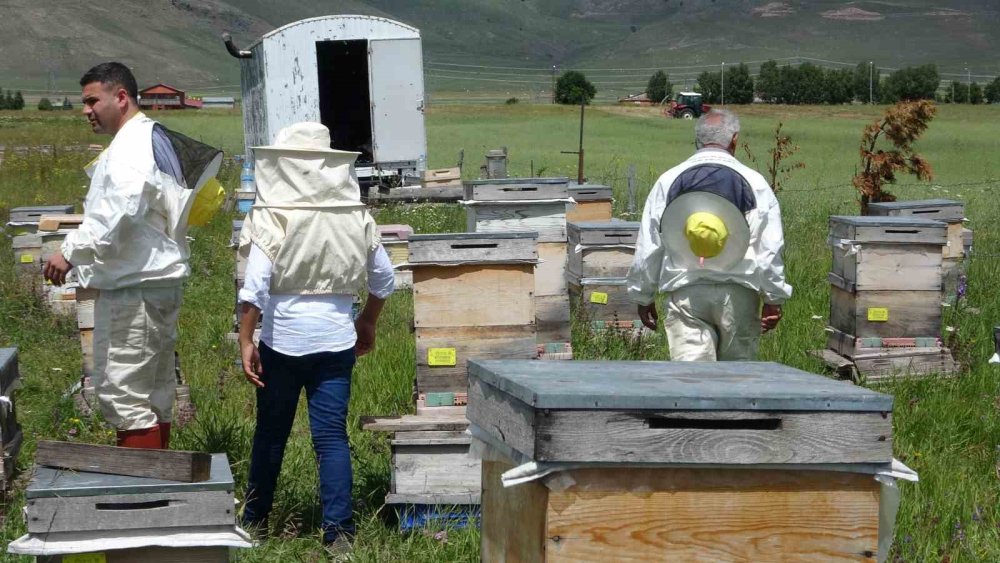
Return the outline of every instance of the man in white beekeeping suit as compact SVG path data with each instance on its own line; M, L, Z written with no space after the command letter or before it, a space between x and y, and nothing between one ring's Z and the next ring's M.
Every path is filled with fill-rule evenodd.
M122 63L110 62L95 66L81 78L83 110L95 133L113 135L112 142L88 170L92 180L84 205L84 219L78 229L67 234L60 250L45 263L44 277L60 286L72 268L81 286L100 290L95 306L94 355L97 396L104 418L116 427L119 447L167 448L175 393L175 347L183 281L189 276L189 249L186 237L189 215L197 193L212 180L221 163L221 152L164 128L138 110L136 79Z
M644 325L655 331L658 318L655 301L657 292L666 293L664 326L672 359L686 361L755 360L761 332L775 328L782 316L782 304L791 296L792 288L785 280L782 254L784 243L779 204L765 178L734 158L739 136L739 120L727 110L713 110L700 118L696 125L696 154L663 174L655 184L645 204L634 260L628 275L628 297L638 305L638 314Z

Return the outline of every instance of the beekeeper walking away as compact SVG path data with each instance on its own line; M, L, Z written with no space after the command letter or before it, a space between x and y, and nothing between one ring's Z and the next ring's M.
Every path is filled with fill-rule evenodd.
M655 300L658 292L664 293L665 331L673 361L756 360L760 334L776 327L782 316L782 305L791 295L792 289L785 279L782 254L784 243L779 204L765 178L734 158L739 136L739 120L728 110L713 110L699 118L695 128L697 152L687 160L664 173L655 184L645 203L634 259L628 275L628 297L638 305L638 313L644 325L656 331L658 317Z

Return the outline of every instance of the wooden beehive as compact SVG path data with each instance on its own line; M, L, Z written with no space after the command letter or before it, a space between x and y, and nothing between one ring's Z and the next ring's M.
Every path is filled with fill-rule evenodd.
M461 172L461 168L457 167L451 168L435 169L423 171L421 175L421 187L462 187Z
M35 206L15 207L10 210L8 227L11 235L15 236L27 234L32 234L37 232L40 219L44 215L50 215L69 214L73 212L74 206L70 204L65 205Z
M875 216L888 216L911 217L940 221L948 224L947 231L947 241L943 251L943 258L948 259L960 258L964 255L963 248L963 223L965 219L964 202L955 200L938 199L928 200L898 201L873 203L869 205L869 214Z
M627 282L625 278L579 278L569 273L569 286L570 296L575 318L580 318L588 322L593 326L602 322L629 322L637 319L637 305L628 299L627 290Z
M28 533L95 532L138 530L168 530L172 528L235 526L234 483L225 454L212 454L210 479L198 482L185 482L80 471L71 471L39 466L26 490L26 525Z
M413 233L413 229L408 225L394 224L390 225L378 225L382 244L386 251L394 268L395 289L403 289L412 287L412 272L407 269L397 268L408 261L408 239Z
M569 195L567 178L521 178L472 181L465 184L465 201L467 209L467 228L468 232L500 233L516 231L538 232L538 242L566 242L566 205Z
M538 258L535 233L447 234L414 235L409 238L409 267L413 270L414 320L416 343L416 388L418 393L443 392L464 392L467 386L466 363L469 358L533 358L536 353L535 343L536 333L534 300L535 268Z
M15 465L15 461L20 449L23 437L20 425L17 421L15 391L20 386L20 376L18 364L17 348L0 348L0 394L7 399L0 402L0 491L8 491Z
M879 216L857 217L835 216L830 219L830 240L833 254L832 271L829 277L831 284L831 310L830 323L833 328L856 337L916 337L939 336L941 326L942 248L945 243L946 225L941 222L904 216Z
M612 217L612 188L608 186L595 184L574 184L569 187L569 194L575 203L568 204L566 218L568 222L610 221Z
M12 240L12 246L14 253L14 259L15 265L21 273L32 276L39 276L41 271L42 263L42 236L38 233L15 235Z
M566 242L539 242L537 246L540 262L535 272L535 300L537 335L539 343L567 342L571 340L569 293L566 278L566 266L568 250Z
M662 560L666 553L674 561L875 560L879 535L879 483L856 464L876 468L892 461L892 397L772 363L742 362L575 362L471 361L468 418L474 435L481 438L491 451L483 465L481 560L485 561L559 561ZM513 466L524 461L587 464L549 474L547 478L503 488L499 474ZM692 470L691 463L710 466Z
M569 223L567 227L570 251L567 269L568 273L578 278L626 278L633 259L640 223L620 221L593 221L595 222Z

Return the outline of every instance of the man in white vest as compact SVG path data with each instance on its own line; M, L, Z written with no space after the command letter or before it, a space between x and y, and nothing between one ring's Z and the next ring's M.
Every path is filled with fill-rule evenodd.
M633 262L628 275L628 295L638 306L638 315L645 326L656 331L658 317L655 301L658 292L666 293L664 326L672 359L690 361L755 360L761 332L775 328L782 316L782 305L791 295L792 289L785 279L782 254L784 243L779 204L766 180L757 172L743 165L733 156L738 145L739 120L727 110L713 110L700 118L696 125L696 153L681 164L665 172L656 182L646 201Z
M72 268L81 287L100 289L95 306L94 355L97 399L105 419L116 427L119 447L167 448L176 386L175 347L183 281L189 276L189 249L186 236L189 215L198 191L214 177L221 163L222 152L167 130L138 110L136 80L129 69L118 62L98 64L81 77L83 111L95 133L112 135L111 144L88 169L92 181L84 205L84 219L78 229L67 234L59 252L53 254L44 266L45 278L60 286Z

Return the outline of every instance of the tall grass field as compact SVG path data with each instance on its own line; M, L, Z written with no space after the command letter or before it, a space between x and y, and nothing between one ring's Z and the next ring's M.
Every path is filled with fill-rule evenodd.
M902 502L896 522L893 561L1000 561L1000 366L986 363L993 352L992 327L1000 323L1000 192L1000 108L943 106L917 147L934 168L935 180L921 184L907 177L891 189L902 199L951 198L965 201L969 227L975 230L974 252L968 263L968 291L963 301L945 309L945 337L964 366L960 377L898 380L874 387L895 396L894 454L921 475L919 483L901 482ZM807 352L824 347L830 299L827 277L832 256L826 242L830 214L858 214L856 195L850 183L859 161L858 147L863 126L881 115L883 107L748 107L735 107L743 122L742 138L760 158L773 144L773 130L779 122L800 150L794 158L806 165L793 173L779 194L784 218L787 273L795 293L777 330L762 337L761 357L820 374L825 367ZM380 321L377 348L355 368L349 421L359 533L353 558L358 561L477 561L479 537L476 527L399 533L395 516L382 502L390 484L389 437L360 430L360 416L412 413L411 391L414 374L413 301L409 291L393 294ZM192 275L186 286L178 349L198 413L195 421L176 432L173 448L228 453L240 495L246 481L254 417L253 391L235 363L236 348L224 338L232 328L234 254L228 246L231 215L221 214L209 226L192 232ZM113 443L113 435L99 420L78 415L66 390L80 377L81 360L74 320L52 315L16 277L10 238L0 236L0 346L18 346L24 384L15 398L26 441L16 464L20 474L0 516L2 546L24 533L21 509L36 441L44 439ZM454 166L464 149L466 178L475 178L485 150L507 146L510 175L576 176L576 156L559 153L577 148L579 109L518 104L511 106L435 106L427 114L430 167ZM615 216L635 219L655 178L693 152L693 122L664 119L654 109L596 106L588 109L585 123L586 177L615 187ZM0 170L0 219L16 205L81 203L88 187L82 167L91 156L63 148L109 141L92 133L78 113L0 112L0 143L7 148ZM318 483L303 400L285 458L269 535L258 547L239 553L241 562L322 561ZM238 112L165 112L154 115L168 126L223 148L229 154L242 153L242 122ZM579 359L667 359L662 333L630 344L613 334L593 334L578 326L574 333L574 351ZM464 211L457 205L386 206L375 211L379 223L408 223L419 233L464 231ZM640 185L634 209L628 205L626 170L634 163ZM237 187L238 171L229 166L221 178L229 191ZM20 154L11 147L53 145L51 154L31 150Z

